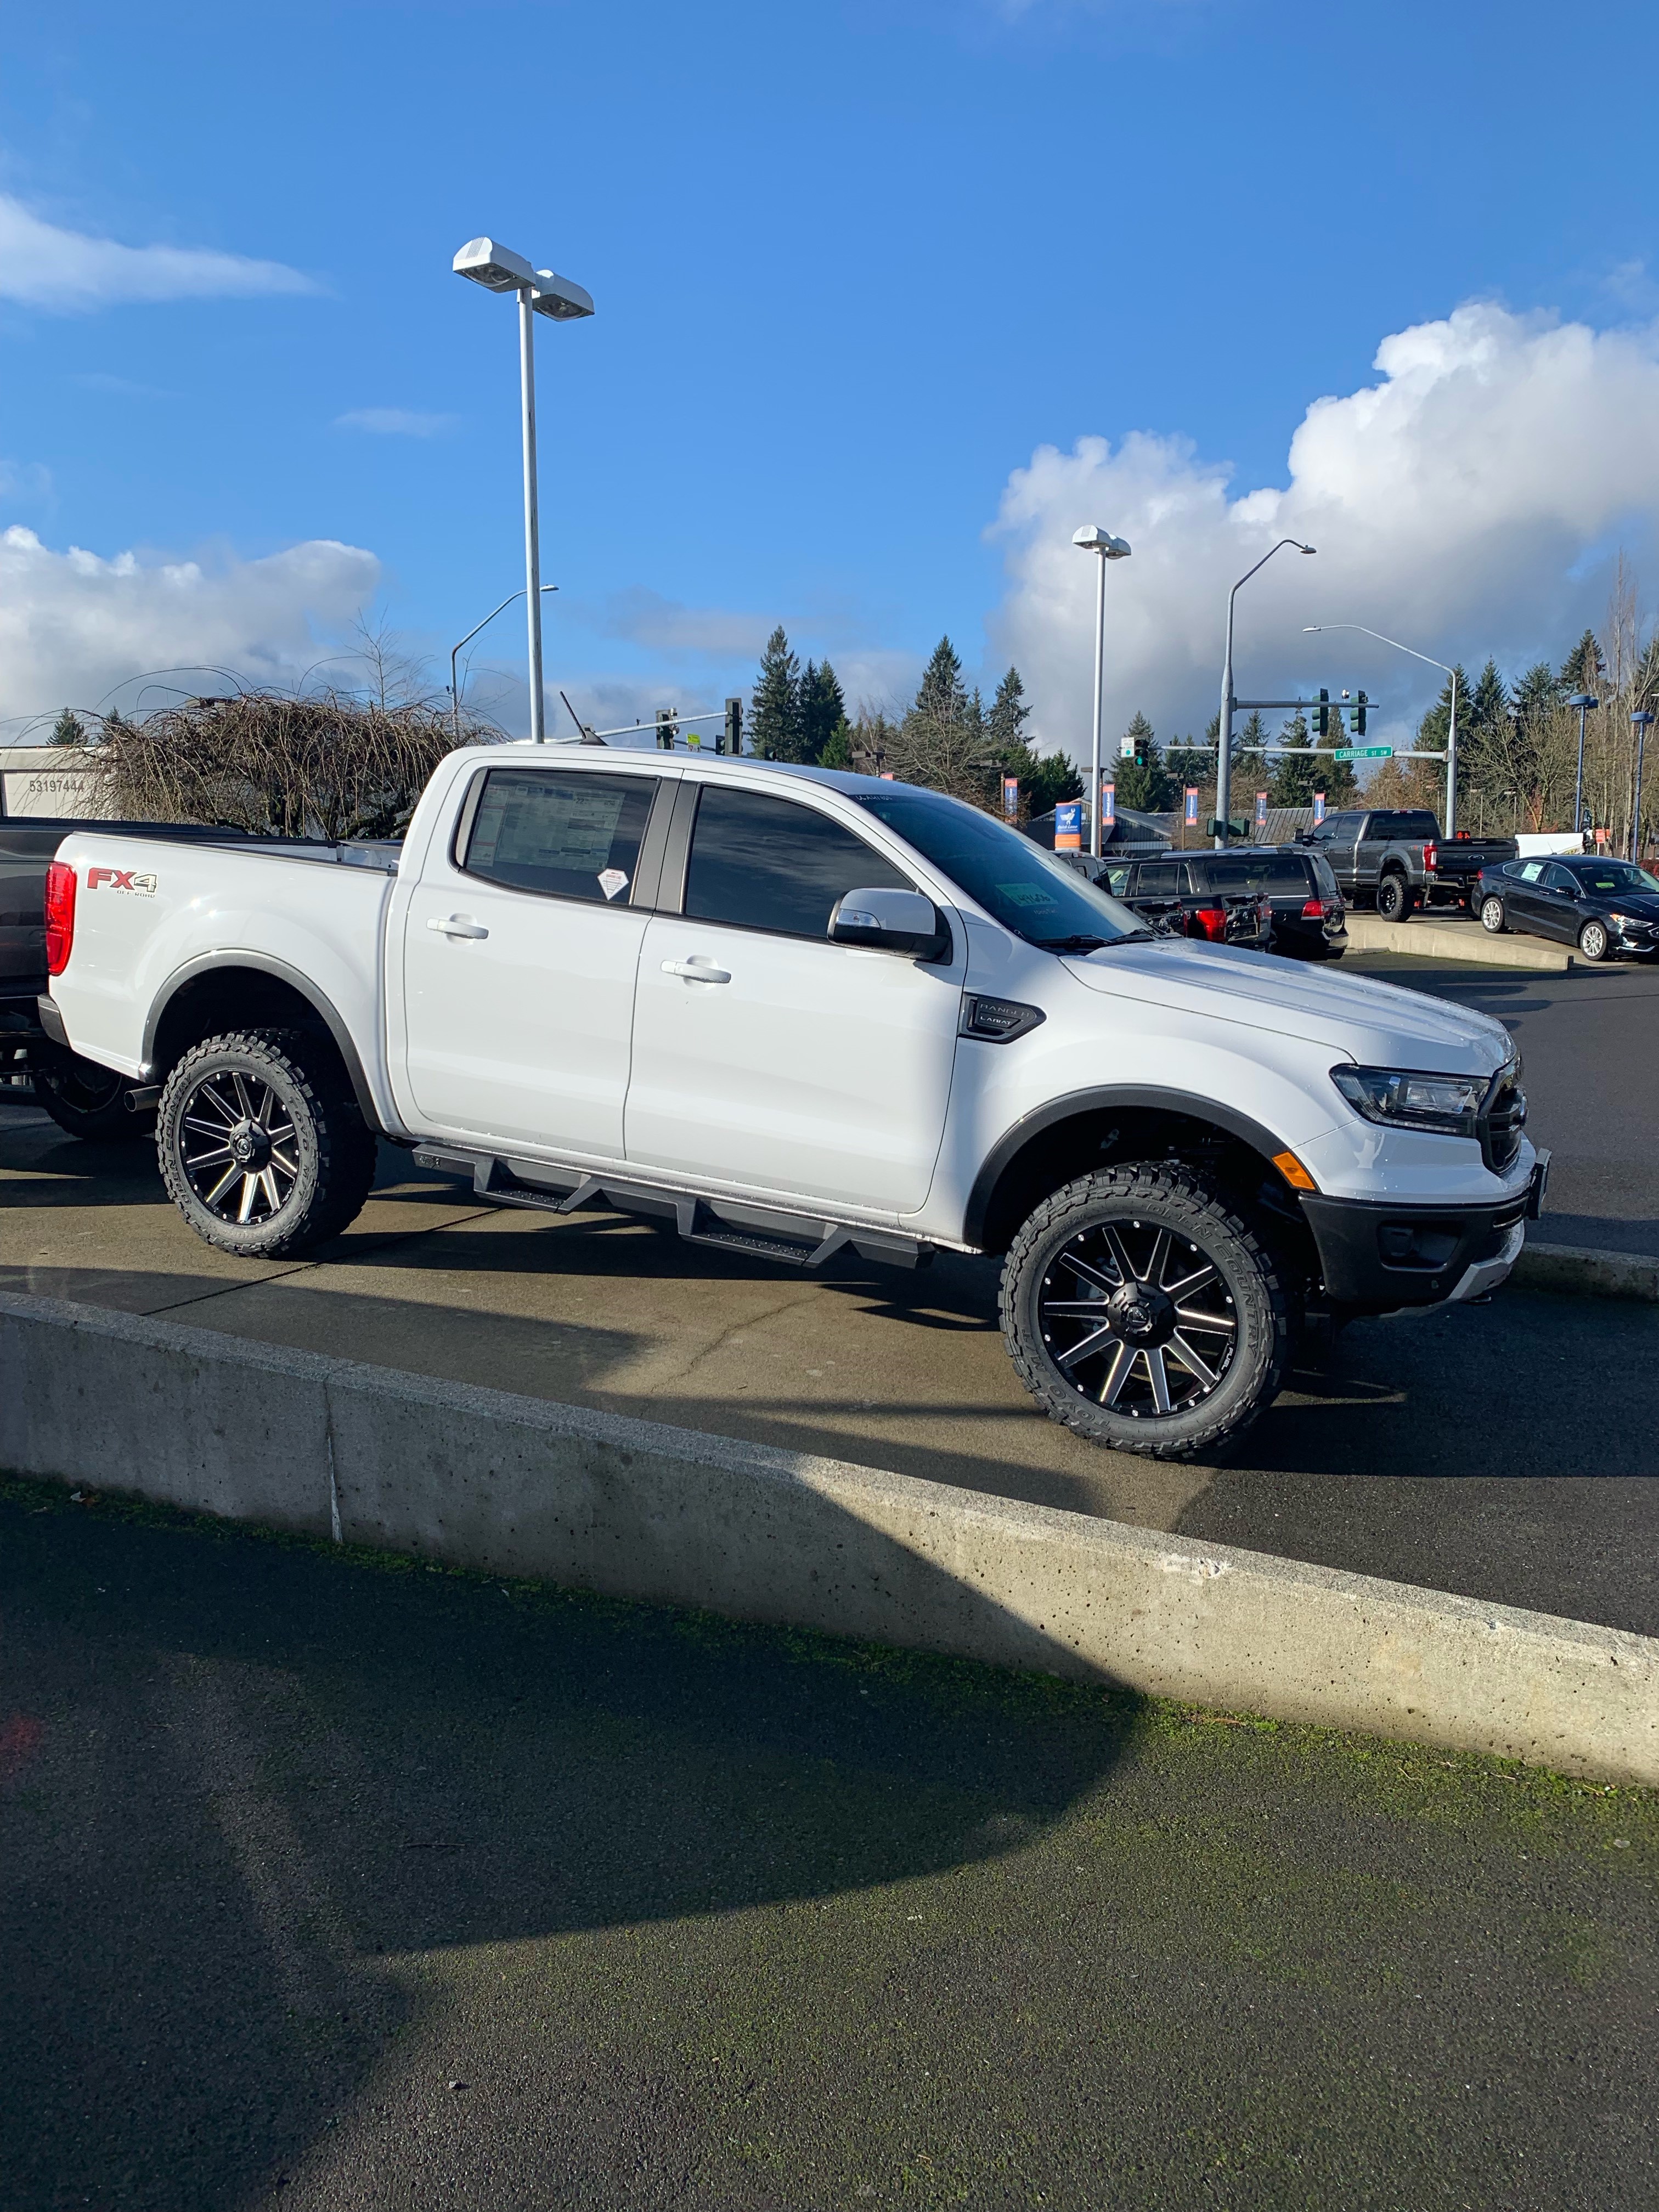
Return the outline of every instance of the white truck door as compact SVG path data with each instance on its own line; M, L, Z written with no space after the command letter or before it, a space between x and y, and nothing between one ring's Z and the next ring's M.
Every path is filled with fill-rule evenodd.
M652 774L517 766L482 769L468 788L451 846L434 845L410 899L403 949L404 1058L413 1126L422 1131L620 1159L635 970L648 915L636 880L653 804L661 788L665 809L673 788Z
M958 924L950 962L938 964L830 942L825 933L836 900L854 888L918 887L860 836L817 808L712 780L682 790L680 808L696 807L681 893L676 854L685 850L683 816L678 816L659 903L665 908L647 925L641 957L625 1129L629 1164L677 1171L759 1192L810 1197L896 1216L924 1203L943 1138L960 1011L964 941Z

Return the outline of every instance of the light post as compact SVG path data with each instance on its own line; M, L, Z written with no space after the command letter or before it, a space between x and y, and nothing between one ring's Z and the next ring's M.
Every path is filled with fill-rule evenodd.
M1631 721L1636 733L1637 742L1630 859L1639 866L1641 846L1640 822L1645 733L1656 719L1653 711L1640 709L1632 714Z
M532 739L544 742L535 414L532 313L540 313L556 321L583 319L593 313L592 297L581 288L549 270L537 270L523 257L485 237L469 240L453 258L453 270L495 293L516 292L519 302L526 556Z
M1456 756L1457 670L1367 627L1352 623L1307 626L1304 634L1319 634L1323 630L1350 630L1365 635L1441 670L1450 678L1450 705L1447 759L1447 793L1445 811L1444 836L1449 839L1455 833L1456 812ZM1582 771L1582 717L1580 763Z
M459 653L508 605L525 594L521 587L507 597L452 648L452 702L453 721L457 746L461 743L457 666ZM539 586L542 595L556 592L558 587L553 584Z
M1575 793L1574 821L1575 834L1583 835L1583 791L1585 744L1585 722L1587 712L1599 707L1600 702L1596 694L1581 691L1571 696L1565 704L1578 710L1579 723Z
M1218 722L1217 803L1218 826L1214 842L1218 849L1225 849L1230 811L1231 721L1234 701L1232 667L1235 603L1238 591L1279 551L1289 544L1304 555L1313 555L1317 549L1288 537L1278 542L1231 588L1229 595L1220 714Z
M1098 560L1090 812L1091 854L1099 859L1102 849L1101 826L1102 726L1103 704L1103 652L1106 562L1131 556L1128 543L1093 525L1075 531L1072 544L1097 555Z

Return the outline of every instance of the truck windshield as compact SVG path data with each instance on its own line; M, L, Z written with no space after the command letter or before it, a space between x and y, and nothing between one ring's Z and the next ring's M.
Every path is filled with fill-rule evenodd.
M1031 944L1057 951L1081 951L1152 934L1132 910L1022 835L961 801L905 786L888 793L859 793L859 803L895 831L997 921Z

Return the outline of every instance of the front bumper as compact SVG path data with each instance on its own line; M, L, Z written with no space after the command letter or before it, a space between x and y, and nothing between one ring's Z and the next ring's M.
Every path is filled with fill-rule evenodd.
M1526 1188L1499 1200L1474 1206L1417 1205L1308 1195L1301 1202L1318 1251L1324 1293L1333 1304L1353 1312L1379 1314L1481 1297L1506 1279L1523 1248L1526 1220L1538 1218L1547 1181L1550 1154L1540 1152Z

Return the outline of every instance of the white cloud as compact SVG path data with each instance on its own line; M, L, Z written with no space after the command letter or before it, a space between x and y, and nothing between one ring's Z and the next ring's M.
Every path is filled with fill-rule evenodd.
M311 278L283 264L212 250L160 246L131 246L52 224L9 195L0 195L0 297L27 306L63 312L83 311L118 303L149 303L182 299L308 293L319 289Z
M210 568L196 562L143 562L131 551L107 560L76 548L54 552L28 529L15 526L0 532L0 720L46 712L66 704L90 707L133 678L161 669L228 669L252 681L293 682L326 649L318 639L347 623L375 593L381 569L372 553L332 541L311 541L252 562L228 559Z
M1097 522L1130 539L1134 555L1108 570L1107 729L1114 738L1142 707L1162 734L1200 729L1218 700L1228 587L1281 536L1311 541L1316 560L1283 552L1239 597L1235 686L1241 696L1285 696L1293 684L1354 683L1389 702L1384 726L1413 719L1440 680L1434 672L1358 637L1304 638L1304 624L1359 622L1445 661L1558 659L1606 599L1601 558L1620 532L1639 544L1659 515L1659 331L1597 331L1479 303L1384 338L1376 354L1377 384L1310 404L1289 447L1287 484L1231 495L1229 467L1202 459L1187 439L1146 433L1082 439L1069 454L1045 446L1009 478L993 534L1007 542L1008 592L988 627L996 653L1022 667L1047 741L1086 751L1092 671L1095 569L1068 541L1077 526Z
M452 428L457 418L450 414L422 412L396 408L368 408L347 411L334 418L335 428L363 431L371 434L428 438Z
M759 655L776 618L725 610L691 607L669 599L645 586L632 586L610 595L599 608L594 626L599 635L636 643L664 654L694 653L718 657Z

